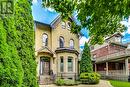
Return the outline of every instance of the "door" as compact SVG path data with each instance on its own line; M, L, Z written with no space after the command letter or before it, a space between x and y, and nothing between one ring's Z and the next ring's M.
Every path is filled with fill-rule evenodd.
M40 75L49 75L50 69L50 58L46 57L41 57L40 60Z

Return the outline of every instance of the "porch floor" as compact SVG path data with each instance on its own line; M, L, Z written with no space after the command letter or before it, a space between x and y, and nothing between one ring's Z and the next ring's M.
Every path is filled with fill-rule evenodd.
M112 87L109 81L104 80L100 80L100 83L96 85L81 85L83 84L76 86L56 86L55 84L49 85L41 85L38 87Z

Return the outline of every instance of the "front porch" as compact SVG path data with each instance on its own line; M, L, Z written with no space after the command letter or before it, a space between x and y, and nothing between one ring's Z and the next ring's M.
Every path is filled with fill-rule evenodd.
M130 67L130 55L128 50L126 50L126 51L114 53L112 54L107 55L109 56L100 57L102 58L97 58L96 62L95 63L95 72L99 72L97 73L101 74L102 78L106 79L110 79L121 80L128 81L128 77L130 74L130 69L129 71Z

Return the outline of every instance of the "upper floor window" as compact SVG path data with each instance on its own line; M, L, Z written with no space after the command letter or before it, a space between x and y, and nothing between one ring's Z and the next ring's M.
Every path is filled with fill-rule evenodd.
M59 41L59 47L62 48L64 47L64 38L60 36Z
M48 38L47 34L44 33L42 36L42 40L43 46L47 46L48 44Z
M74 40L72 38L70 41L70 48L74 48Z
M72 72L73 70L73 58L72 57L68 57L68 72Z
M61 22L62 28L63 29L67 28L66 27L66 26L65 22Z
M70 29L71 27L71 23L69 21L67 24L67 28Z

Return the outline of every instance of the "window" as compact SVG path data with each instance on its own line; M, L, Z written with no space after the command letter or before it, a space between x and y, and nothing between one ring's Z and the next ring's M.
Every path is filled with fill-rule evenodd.
M43 46L47 46L48 44L48 38L47 34L43 34L42 38Z
M74 40L72 38L70 41L70 48L74 48Z
M59 39L59 47L62 48L64 47L64 39L65 38L61 37Z
M67 28L66 27L66 26L65 22L61 22L62 28L63 29Z
M73 60L72 59L74 58L70 57L68 59L68 72L72 72L73 70Z
M70 29L71 27L71 23L69 21L67 24L67 28Z
M60 72L63 72L64 70L64 61L63 57L60 57Z
M121 42L121 37L116 37L116 42Z

